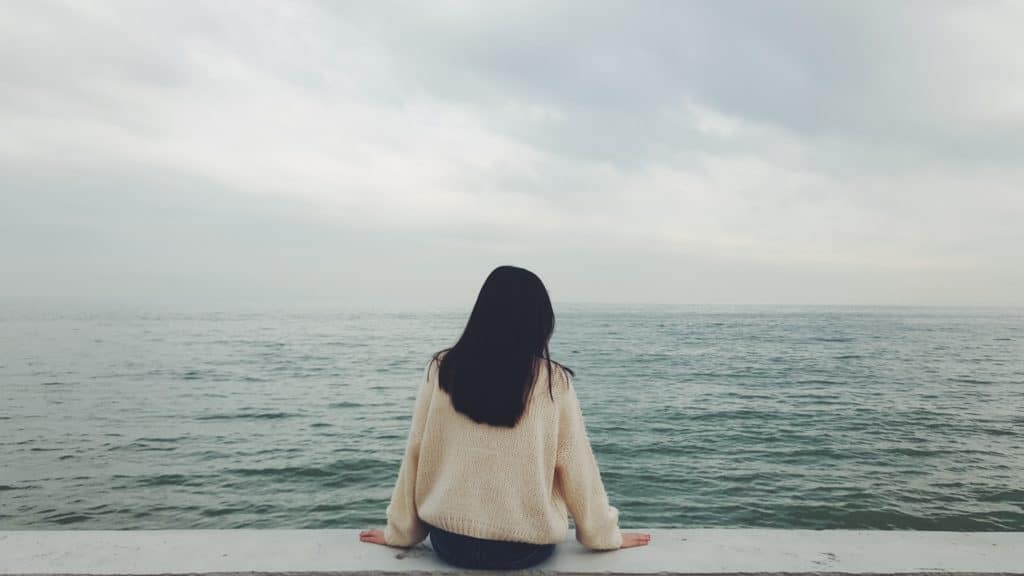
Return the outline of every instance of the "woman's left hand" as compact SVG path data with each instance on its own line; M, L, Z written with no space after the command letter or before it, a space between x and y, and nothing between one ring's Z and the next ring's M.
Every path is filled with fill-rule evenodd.
M368 529L360 532L360 541L365 542L383 545L386 545L383 531L378 529Z

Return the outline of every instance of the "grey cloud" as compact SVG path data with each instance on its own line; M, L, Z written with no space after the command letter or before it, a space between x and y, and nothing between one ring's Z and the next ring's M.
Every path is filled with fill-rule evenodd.
M965 123L957 116L962 92L985 92L990 79L947 58L957 51L946 16L956 4L867 2L834 5L811 2L647 2L468 5L453 14L436 5L320 3L312 11L312 21L292 21L264 12L276 6L158 2L107 4L111 13L125 12L120 21L44 2L27 4L29 15L7 19L11 38L22 38L21 47L7 40L1 53L7 85L30 86L85 103L104 101L94 83L182 84L203 73L189 58L189 50L209 44L301 87L325 91L337 80L350 77L367 99L399 106L423 94L484 109L493 128L538 147L573 157L634 165L723 144L693 130L684 120L688 100L749 121L772 125L808 138L841 139L865 153L909 149L912 155L999 164L1013 159L1024 147L1024 118L984 127ZM530 124L500 112L505 101L538 106L558 112L558 119ZM991 11L1013 17L1013 5L990 4ZM26 18L37 31L17 30ZM1019 40L1006 39L1011 48L1024 49ZM744 143L732 143L733 150L744 152ZM1015 73L1024 90L1024 72Z
M660 150L693 150L709 143L665 115L692 100L749 121L768 124L811 138L840 138L869 150L911 148L923 155L1000 162L1020 151L1024 130L1022 118L983 128L960 117L964 93L986 93L995 79L950 58L967 39L953 35L950 12L957 4L925 2L868 2L829 4L810 2L733 2L585 2L538 6L496 15L478 5L455 17L438 16L430 7L396 17L394 8L359 13L412 89L485 107L512 99L555 109L564 116L531 132L496 122L501 130L560 152L611 161L649 157ZM1013 19L1017 8L1011 4L990 3L976 8ZM981 36L995 32L962 24L959 28ZM1024 49L1019 39L1005 38L1009 48ZM1012 73L1024 89L1024 72ZM1012 60L1013 50L992 57Z
M551 275L568 299L753 303L1021 303L1023 269L1018 261L1024 133L1024 69L1012 66L1024 45L997 24L1021 16L1015 3L861 2L611 2L418 4L371 2L266 3L117 1L83 4L42 1L0 4L0 169L2 264L15 280L0 289L0 299L63 298L76 291L110 301L265 302L427 302L471 298L472 287L490 266L512 259ZM219 75L235 70L254 87L268 86L301 95L283 104L313 102L326 113L362 102L366 121L346 131L352 117L333 118L332 139L283 130L298 142L280 142L280 151L300 150L279 181L301 180L309 160L299 144L371 141L408 165L437 161L436 149L403 149L419 130L447 131L416 114L418 126L401 127L402 111L419 106L462 112L472 131L500 141L499 153L526 156L458 165L443 181L500 213L510 197L528 196L555 226L503 225L472 219L409 227L327 219L314 198L286 190L272 200L240 188L260 182L267 156L229 158L254 178L240 185L210 169L228 162L212 156L202 168L188 158L133 156L131 151L176 136L215 136L216 113L258 98ZM704 253L699 245L663 246L648 232L657 223L670 229L674 219L720 231L724 241L747 240L746 248ZM669 202L709 182L708 156L726 165L724 178L739 180L738 189L708 189L702 207ZM703 130L691 103L725 116L739 127L734 135ZM849 248L826 265L798 259L803 242ZM161 117L180 97L210 115L204 120ZM643 195L656 170L684 173L690 178ZM863 263L873 254L905 253L905 268ZM259 110L286 126L296 112L267 101ZM747 160L768 165L774 180L741 173ZM361 214L405 209L398 200L393 207L366 203ZM424 284L424 293L410 296L403 286ZM833 230L812 218L836 218ZM371 117L394 113L390 123ZM445 140L425 138L424 148Z

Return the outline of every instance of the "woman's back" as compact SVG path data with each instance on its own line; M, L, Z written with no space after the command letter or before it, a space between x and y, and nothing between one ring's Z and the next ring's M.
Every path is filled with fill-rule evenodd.
M568 530L567 511L572 513L577 525L577 539L594 550L619 548L622 539L617 526L618 511L609 504L586 433L576 394L567 372L553 362L550 395L548 390L548 362L541 360L525 411L514 428L480 424L455 409L448 394L438 386L438 362L430 362L416 405L407 452L388 513L388 528L384 531L389 544L410 545L425 538L427 529L423 522L460 534L489 539L536 543L562 542Z

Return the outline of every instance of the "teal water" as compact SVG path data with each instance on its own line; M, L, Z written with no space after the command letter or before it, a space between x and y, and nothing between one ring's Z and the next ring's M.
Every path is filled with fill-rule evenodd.
M620 509L623 527L750 527L969 530L1024 530L1024 310L873 308L626 308L561 306L552 355L573 368L586 422L612 503ZM455 341L466 318L460 311L428 313L79 314L73 315L7 314L0 317L0 529L98 529L381 526L404 446L412 404L429 354Z

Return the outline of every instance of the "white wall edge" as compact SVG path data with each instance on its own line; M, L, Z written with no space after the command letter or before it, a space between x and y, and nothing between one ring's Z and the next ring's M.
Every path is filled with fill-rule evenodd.
M650 546L607 552L590 552L571 539L559 544L553 557L529 572L540 574L720 575L725 574L1003 574L1024 575L1024 532L944 532L740 529L630 529L652 533ZM408 550L359 542L357 530L246 530L44 531L0 531L0 575L56 575L261 574L297 575L302 574L413 574L465 572L446 565L433 554L428 541Z

